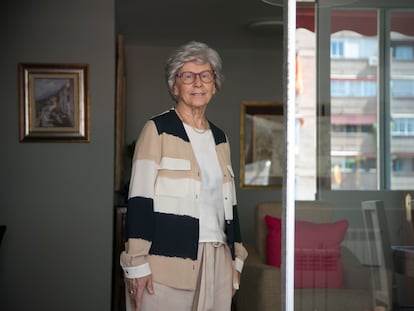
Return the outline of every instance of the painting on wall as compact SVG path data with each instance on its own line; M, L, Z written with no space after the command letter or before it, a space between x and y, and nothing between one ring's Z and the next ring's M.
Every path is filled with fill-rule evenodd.
M19 76L20 123L20 142L39 141L56 141L79 142L89 142L89 101L88 78L88 64L33 64L22 63L18 64Z
M242 102L241 107L241 139L240 144L241 148L240 157L240 187L245 189L266 188L270 189L281 188L283 183L284 148L284 127L283 104L275 102Z

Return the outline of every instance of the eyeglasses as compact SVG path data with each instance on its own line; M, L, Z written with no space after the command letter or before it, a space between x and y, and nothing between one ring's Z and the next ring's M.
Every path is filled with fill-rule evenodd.
M196 73L189 71L182 72L177 74L176 76L179 77L184 84L192 84L195 80L197 76L199 77L202 82L206 83L210 83L214 80L216 76L214 72L210 70L206 70L198 73Z

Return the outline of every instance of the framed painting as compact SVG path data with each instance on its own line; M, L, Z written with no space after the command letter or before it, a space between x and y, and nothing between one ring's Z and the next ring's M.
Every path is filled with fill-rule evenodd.
M242 102L241 107L241 139L240 144L241 148L240 155L240 187L245 189L268 188L268 189L281 188L283 184L284 148L284 127L283 104L276 102Z
M20 126L20 141L24 142L33 141L56 141L79 142L89 142L89 109L88 64L33 64L21 63L18 65L19 75Z

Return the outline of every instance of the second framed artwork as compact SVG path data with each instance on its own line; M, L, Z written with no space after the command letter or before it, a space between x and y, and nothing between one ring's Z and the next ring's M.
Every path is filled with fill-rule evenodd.
M284 126L283 103L273 102L242 102L241 107L241 139L240 144L241 148L240 153L240 187L245 189L268 188L268 189L281 188L283 183L284 147L285 149L284 134Z
M19 75L20 117L20 141L24 142L31 141L66 141L89 142L89 109L88 64L29 64L21 63L18 65Z

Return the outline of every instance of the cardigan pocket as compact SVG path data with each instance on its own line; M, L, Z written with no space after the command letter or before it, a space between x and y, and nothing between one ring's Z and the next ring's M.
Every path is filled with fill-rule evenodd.
M228 174L230 175L230 178L225 180L223 184L223 199L225 214L225 219L228 220L232 220L233 218L233 206L236 205L236 195L234 177L234 173L232 169L231 165L227 165Z
M164 169L169 170L179 170L177 171L184 170L190 170L191 168L191 164L189 160L176 158L167 157L163 157L160 162L159 167L160 170Z
M191 178L191 165L190 160L170 158L163 158L160 163L158 170L158 174L155 185L154 206L154 211L162 213L178 215L186 215L196 217L196 210L194 207L195 180Z
M191 169L191 164L189 160L173 158L165 157L161 159L158 170L158 175L156 180L155 191L155 196L179 197L183 197L188 196L190 179L188 173Z

